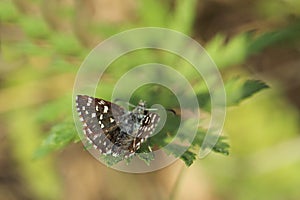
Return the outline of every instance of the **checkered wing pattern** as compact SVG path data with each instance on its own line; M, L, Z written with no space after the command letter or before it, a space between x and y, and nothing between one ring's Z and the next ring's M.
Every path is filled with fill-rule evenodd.
M160 119L159 115L155 113L148 113L143 119L141 122L141 125L138 130L137 135L133 140L131 145L130 146L130 151L133 152L134 152L139 149L141 144L153 133Z
M78 95L76 98L76 105L80 120L83 124L83 131L88 141L92 144L94 148L99 150L102 154L111 154L114 156L122 155L129 156L133 155L140 146L153 132L159 120L159 116L155 113L151 113L141 107L132 111L127 111L123 108L115 104L105 100L91 97L84 95Z

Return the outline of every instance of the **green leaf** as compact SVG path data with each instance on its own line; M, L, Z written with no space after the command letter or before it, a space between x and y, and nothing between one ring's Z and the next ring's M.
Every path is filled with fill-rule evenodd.
M223 68L242 63L246 58L248 56L247 53L248 48L250 40L249 39L249 34L243 33L233 37L225 44L226 37L223 35L219 34L214 37L205 47L208 53L216 64L218 68L222 69Z
M64 122L56 125L51 129L49 134L42 143L40 147L36 150L33 156L33 159L39 159L54 151L64 148L67 145L71 143L75 143L79 141L81 141L80 140L73 122L69 121Z
M213 145L212 151L216 153L220 153L224 155L229 155L229 149L230 145L227 142L227 137L223 136L219 136L217 140L217 143ZM193 147L199 147L204 148L203 146L203 142L205 138L207 130L199 129L196 136L193 141L192 146Z
M228 139L224 137L219 137L218 141L215 146L214 146L212 150L217 153L220 153L224 155L229 155L229 151L230 145L224 141L224 140Z
M269 87L267 84L259 80L243 80L239 78L233 78L225 83L225 87L227 96L227 106L231 106L236 105L241 102L241 101L246 99L258 92Z
M107 166L112 166L118 163L123 160L123 157L121 156L115 157L111 155L102 155L104 154L100 155L100 159L104 161Z
M0 19L4 21L2 22L13 22L18 20L19 16L19 14L17 10L11 1L1 1L0 4Z
M23 29L29 37L43 39L47 38L50 36L51 32L48 26L42 18L32 17L27 16L23 16L20 20L20 22L22 26Z
M261 90L264 89L269 88L269 86L265 83L259 80L248 80L243 84L242 91L242 99L248 98L249 97Z
M211 107L211 97L209 93L207 92L203 92L198 94L197 93L197 97L198 103L200 108L206 111L210 111Z
M79 55L85 50L81 45L78 40L74 35L66 34L52 34L51 39L52 43L58 52L64 55L70 55L77 56Z
M236 78L232 78L232 79L225 82L224 85L226 93L226 106L231 106L236 105L242 101L250 97L256 93L264 89L269 88L267 84L262 81L258 80L245 80L241 78L237 77ZM211 94L207 91L203 91L199 93L197 93L197 97L200 109L210 112L211 110L211 95L216 95L221 91L217 89ZM224 102L216 102L216 105L223 106Z
M188 150L188 151L185 152L185 153L180 156L180 157L188 167L191 166L196 158L196 154Z
M152 152L148 152L146 153L138 153L137 156L140 157L138 158L142 160L149 166L152 160L154 160L155 156L154 158L154 153Z
M70 116L72 115L71 104L70 106L72 98L71 95L66 95L62 97L51 102L45 103L38 111L36 115L36 118L38 122L43 123L49 123L53 122L61 117Z
M251 42L248 47L248 54L251 54L260 52L267 47L276 44L283 42L284 42L285 45L287 42L299 41L300 29L300 23L299 21L283 29L277 30L278 31L268 32L263 34L258 37Z
M170 20L171 25L170 26L171 29L174 29L186 34L190 34L191 30L192 29L196 13L198 0L177 0L176 2L176 6L174 14L173 12L172 20Z
M140 0L142 1L138 1L139 5L138 13L141 20L141 22L140 23L144 25L142 26L151 26L166 27L167 21L167 15L169 11L167 5L160 1L146 0Z

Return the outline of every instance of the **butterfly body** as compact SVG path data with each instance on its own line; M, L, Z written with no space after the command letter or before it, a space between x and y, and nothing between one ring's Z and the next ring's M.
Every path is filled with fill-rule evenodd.
M131 111L127 111L121 106L105 100L84 95L77 95L76 100L76 105L80 120L83 124L83 131L88 141L92 144L94 148L99 150L104 155L110 154L114 156L124 155L125 157L132 156L139 149L141 144L153 133L158 123L160 118L158 114L148 111L143 101L140 101L138 105Z

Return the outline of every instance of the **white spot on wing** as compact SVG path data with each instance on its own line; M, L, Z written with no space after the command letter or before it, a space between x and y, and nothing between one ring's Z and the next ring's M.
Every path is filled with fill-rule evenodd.
M104 106L104 110L103 113L107 113L108 111L108 106Z
M153 117L151 121L151 123L154 123L157 116L158 115L153 115Z
M147 116L145 122L145 124L148 124L150 120L150 118L151 117Z

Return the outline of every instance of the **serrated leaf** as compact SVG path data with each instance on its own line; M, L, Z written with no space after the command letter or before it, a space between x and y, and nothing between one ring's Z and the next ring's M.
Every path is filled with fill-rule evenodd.
M269 88L269 86L265 83L259 80L248 80L243 84L242 93L242 99L248 98L249 97L261 90L264 89Z
M218 136L218 138L216 144L212 144L213 148L212 149L213 152L220 153L224 155L229 155L229 149L230 145L227 142L227 137L223 136ZM206 131L201 129L199 129L195 138L192 144L192 146L197 146L203 148L203 142L205 138L206 134Z
M75 128L74 123L70 122L71 121L66 121L66 122L59 124L55 126L51 129L49 134L42 143L40 147L36 150L33 156L34 159L39 159L54 151L61 149L67 145L71 143L75 143L79 141L80 141L80 139Z
M254 41L250 43L248 47L248 54L250 54L257 53L270 46L281 42L295 41L299 41L300 29L300 23L299 21L283 29L277 30L272 32L268 32L261 35L255 39L252 40Z
M229 67L233 65L241 63L245 60L248 55L247 49L250 43L249 36L248 34L243 33L233 37L225 44L226 37L223 35L219 34L214 37L206 46L206 49L209 54L212 58L215 63L216 63L217 67L221 69L227 67Z
M110 155L101 155L100 158L104 161L107 166L112 166L118 163L124 159L122 158L124 157L120 156L115 157L109 154Z
M256 93L264 89L269 88L267 84L262 81L258 80L245 80L241 78L233 78L233 79L226 81L224 86L225 86L226 95L227 99L226 99L226 106L231 106L236 105L242 101L250 97ZM211 110L211 95L216 95L221 91L217 89L216 88L215 93L216 94L211 94L207 92L202 92L197 94L197 97L200 108L208 112L212 111ZM225 102L216 102L217 107L218 106L225 106L223 105Z
M180 156L180 157L188 167L191 166L196 158L196 154L190 151L186 151L185 153Z
M142 160L149 166L152 160L154 160L154 154L153 152L150 152L146 153L139 153L137 154L138 158Z
M235 78L228 81L225 83L225 87L227 96L227 106L231 106L236 105L247 98L264 89L269 88L269 86L263 82L259 80L242 80L239 78Z

